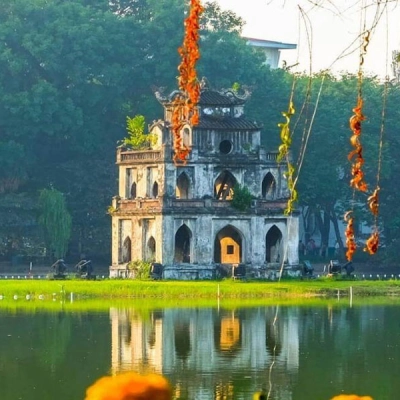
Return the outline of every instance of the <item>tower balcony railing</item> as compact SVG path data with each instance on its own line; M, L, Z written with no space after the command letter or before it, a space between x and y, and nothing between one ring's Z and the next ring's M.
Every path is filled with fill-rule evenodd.
M162 200L158 198L138 198L134 199L120 199L117 203L118 210L122 212L139 211L151 210L156 211L160 211L162 207Z
M144 162L150 162L159 161L163 159L164 155L162 150L150 150L152 149L144 150L130 150L121 147L117 149L117 163L121 163Z
M115 205L119 212L137 212L150 211L159 212L163 209L188 210L199 211L204 209L213 210L216 212L231 207L231 201L227 200L207 199L188 199L166 198L136 198L134 199L118 199ZM256 209L261 210L284 210L287 206L287 201L284 199L269 200L261 199L253 199L249 211Z

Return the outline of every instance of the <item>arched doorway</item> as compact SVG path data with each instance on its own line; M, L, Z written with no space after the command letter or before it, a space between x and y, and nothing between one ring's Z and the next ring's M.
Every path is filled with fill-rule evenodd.
M280 230L274 225L268 232L266 235L266 262L278 263L282 261L283 252L282 245L282 234Z
M276 194L276 182L274 177L269 171L265 176L262 182L262 196L264 199L271 200L275 198Z
M177 180L176 191L176 197L182 199L189 199L190 182L189 178L185 172L182 172L179 176Z
M219 231L215 238L214 249L214 260L216 263L227 264L237 264L241 262L242 258L242 238L238 230L232 226L228 225Z
M190 229L184 223L177 231L175 237L175 246L174 261L178 263L190 263L190 249L191 239L192 235Z
M215 182L214 189L214 197L219 200L232 200L233 196L233 189L236 183L237 183L236 179L233 174L228 171L223 171L217 178Z
M147 259L151 261L155 261L156 257L156 242L153 236L151 236L148 241L147 244Z
M121 259L122 263L127 263L131 261L131 240L129 236L127 236L124 241L123 244L121 254Z

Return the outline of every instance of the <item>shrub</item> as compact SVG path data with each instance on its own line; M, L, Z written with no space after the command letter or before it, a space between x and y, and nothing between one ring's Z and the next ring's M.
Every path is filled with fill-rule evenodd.
M136 260L134 261L129 262L128 267L131 270L135 271L135 275L136 279L143 280L150 279L151 262L142 260Z
M233 189L233 196L232 203L231 203L234 208L240 211L246 211L251 205L252 196L250 192L246 186L242 186L238 184L236 184Z

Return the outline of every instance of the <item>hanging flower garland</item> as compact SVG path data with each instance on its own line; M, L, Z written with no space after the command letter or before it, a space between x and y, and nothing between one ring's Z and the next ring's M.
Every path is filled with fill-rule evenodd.
M200 98L200 88L195 67L200 55L198 44L199 38L199 18L204 9L201 5L199 0L191 0L189 15L185 21L185 32L183 44L178 50L181 57L181 62L178 68L179 74L178 81L178 85L183 94L176 97L173 102L172 123L171 129L174 141L173 145L174 151L173 159L176 164L180 163L185 164L190 152L190 147L182 143L181 132L185 124L189 124L195 127L199 122L199 115L197 105Z
M289 215L294 209L294 204L297 200L297 192L295 189L295 185L294 178L295 168L289 160L289 155L290 147L292 142L290 128L290 124L291 118L295 113L294 103L291 100L289 103L288 111L281 114L286 118L286 122L277 124L280 129L280 136L282 144L278 147L279 153L277 159L278 163L282 161L285 157L287 160L287 170L284 174L287 180L288 188L290 195L284 214Z
M350 119L349 124L353 134L350 139L350 142L355 149L349 153L348 158L350 162L355 156L355 160L353 162L351 170L352 179L350 181L350 186L357 190L365 192L368 187L364 180L364 174L362 170L362 167L364 163L364 159L362 154L363 148L360 141L361 129L361 124L365 117L362 112L363 102L360 94L358 97L357 106L353 109L354 115Z
M374 229L367 241L363 250L371 255L375 254L378 250L379 246L378 219L379 209L379 197L380 187L379 187L382 162L383 138L385 122L385 115L387 98L388 92L389 78L387 77L384 87L383 96L383 104L381 118L380 140L379 147L378 168L376 182L376 188L372 194L368 197L367 202L369 208L375 219Z
M366 240L365 246L363 250L371 255L375 254L377 252L379 245L379 235L377 227L377 221L375 221L375 228L370 237ZM369 208L376 220L379 212L379 191L380 189L378 185L377 187L371 196L368 197L367 202Z
M354 224L354 219L351 215L353 211L349 211L344 215L344 219L346 223L347 221L347 226L345 231L346 245L347 249L346 253L346 257L348 261L351 261L357 247L355 239Z
M364 57L366 53L369 42L370 35L370 31L366 31L360 53L360 59L358 77L358 90L357 103L356 107L352 110L354 114L350 118L349 122L350 128L353 134L350 138L350 142L354 149L348 155L348 160L352 162L350 186L355 190L366 192L368 188L368 186L364 179L364 173L362 169L364 163L363 152L363 148L361 143L362 123L365 119L362 109L363 109L362 87L363 73L362 69L364 62ZM350 211L345 214L344 219L347 224L345 231L346 244L347 248L346 257L348 261L351 261L357 247L355 239L354 224L354 219L351 215L352 211Z

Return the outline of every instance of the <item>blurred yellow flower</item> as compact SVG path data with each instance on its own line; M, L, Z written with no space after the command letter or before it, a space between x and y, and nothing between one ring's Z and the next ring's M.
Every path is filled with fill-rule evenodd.
M98 380L86 390L86 400L167 400L171 400L171 389L168 382L163 376L155 374L143 375L131 372L118 375L103 377Z
M352 394L354 395L339 395L332 398L331 400L373 400L373 398L369 396L360 396L356 395Z

